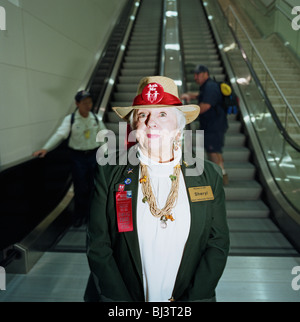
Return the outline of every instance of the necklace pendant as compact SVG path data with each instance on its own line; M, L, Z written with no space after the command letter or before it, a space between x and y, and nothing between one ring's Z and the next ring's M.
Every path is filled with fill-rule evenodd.
M166 229L167 227L167 220L166 216L163 215L160 219L160 225L162 229Z
M167 222L163 221L161 221L160 225L162 229L166 229L167 227Z

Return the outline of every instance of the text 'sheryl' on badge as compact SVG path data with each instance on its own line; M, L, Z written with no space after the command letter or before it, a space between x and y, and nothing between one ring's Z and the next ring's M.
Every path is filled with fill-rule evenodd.
M194 202L206 201L210 200L214 200L214 196L212 191L211 186L202 186L198 187L192 187L188 188L189 193L191 201Z

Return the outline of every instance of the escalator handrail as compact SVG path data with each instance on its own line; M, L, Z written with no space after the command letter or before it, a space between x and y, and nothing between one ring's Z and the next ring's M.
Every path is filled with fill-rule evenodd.
M179 36L181 55L181 60L182 78L182 92L185 93L187 92L187 88L186 83L187 85L187 79L185 71L185 55L183 41L182 31L181 24L181 20L179 16L178 22ZM180 16L180 3L178 3L178 13Z
M124 25L129 23L130 18L128 14L129 10L124 10L115 25L115 27L111 33L109 39L106 44L98 61L90 78L87 85L86 86L86 90L89 91L94 81L97 70L100 66L104 57L105 57L110 45L111 45L113 36L117 29L117 27L120 27L120 24ZM131 7L132 2L136 0L128 0L127 4L124 7L126 8ZM118 56L115 53L114 57ZM120 43L117 45L119 46L122 44ZM110 68L111 68L113 64L111 64ZM127 27L123 28L126 29L126 28Z
M7 266L15 260L21 257L20 251L19 251L16 249L12 249L8 251L5 257L5 259L0 262L0 267L6 268Z
M249 60L247 55L240 41L232 28L229 23L227 18L227 22L233 36L241 52L242 56L245 61L254 80L262 96L271 115L279 131L284 138L286 142L287 142L298 152L300 152L300 147L290 136L283 125L278 116L263 87L250 61ZM279 87L279 89L283 96L284 100L291 112L294 117L295 113L290 105L286 100L283 94ZM250 40L254 50L257 51L256 47L255 47L250 38ZM300 126L299 120L296 115L296 120L299 126ZM278 87L278 83L274 80L276 86ZM274 79L271 73L270 73L270 77ZM266 67L268 72L270 72L267 66ZM259 53L257 53L259 56L260 57Z
M113 69L115 64L123 42L121 41L120 42L116 51L114 55L111 63L108 70L103 86L96 99L94 105L96 110L94 111L97 113L99 109L100 103L103 97L107 87L109 80L109 75L111 75ZM123 40L125 34L131 19L131 15L128 13L133 11L133 9L136 5L137 0L128 0L128 2L125 6L125 12L122 13L122 15L116 24L116 26L112 33L113 36L113 34L118 27L119 29L121 21L123 21L124 29L124 31L122 35L122 40ZM94 71L87 85L86 90L89 91L95 79L97 70L100 66L102 61L105 56L110 45L112 41L112 36L111 36L109 41L106 45L104 50ZM130 10L126 9L128 8L132 8Z
M264 182L264 186L276 202L277 207L271 209L281 214L283 212L300 224L299 211L295 205L289 200L284 192L275 179L274 174L270 168L270 165L263 151L263 147L252 122L247 118L244 116L249 116L248 108L246 103L241 92L240 88L237 83L233 83L232 85L236 92L239 96L241 98L240 102L241 110L246 128L250 138L256 157ZM226 63L229 68L230 77L235 77L231 69L230 63L227 56L222 52L223 59L225 59ZM220 45L222 42L219 36L216 26L211 25L213 26L214 34L217 34L218 39L217 41ZM220 12L226 21L227 21L223 11L219 2L218 5ZM227 22L227 25L231 33L230 27ZM207 8L205 8L207 15L208 13Z
M160 62L159 71L159 75L164 76L165 66L165 39L166 15L163 15L163 20L161 34L161 40L160 57ZM167 2L163 1L163 10L164 14L166 10L166 3Z
M298 126L300 126L300 121L297 116L291 105L290 105L278 84L274 78L271 72L267 66L249 35L245 29L245 28L236 14L233 8L229 5L227 9L227 11L231 11L231 12L236 20L240 26L240 27L247 38L252 47L263 66L268 75L282 98L284 102L290 111ZM227 16L227 20L230 28L235 36L236 39L237 37L229 23L229 20Z
M113 65L104 91L102 97L100 97L95 106L97 112L102 116L108 112L108 103L112 93L117 78L118 72L121 66L122 61L125 54L128 43L130 39L139 10L142 0L136 0L130 18L129 24L128 24L123 38L118 51Z

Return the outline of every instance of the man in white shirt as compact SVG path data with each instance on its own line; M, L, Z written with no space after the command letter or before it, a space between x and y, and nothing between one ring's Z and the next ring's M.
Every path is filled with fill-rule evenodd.
M92 112L93 102L90 93L86 91L79 91L75 97L75 101L77 108L75 112L65 117L61 125L57 130L41 149L33 153L33 155L43 158L51 148L52 149L64 140L68 138L68 145L71 151L72 176L74 187L75 208L73 218L73 225L78 228L88 217L90 200L93 189L93 177L96 164L96 153L100 144L96 141L97 133L105 128L100 118Z

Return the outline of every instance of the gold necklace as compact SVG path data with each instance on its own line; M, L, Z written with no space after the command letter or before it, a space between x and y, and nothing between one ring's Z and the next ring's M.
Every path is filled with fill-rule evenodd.
M148 169L146 165L141 163L140 165L141 169L141 173L142 177L141 176L140 182L142 185L142 190L144 197L142 202L148 202L151 214L155 217L160 219L162 228L167 228L167 220L175 221L171 213L171 212L174 207L178 197L179 184L180 172L181 168L179 164L174 167L173 175L169 175L172 182L171 189L163 209L159 209L157 206L156 199L154 195L151 187L150 178L148 173Z

